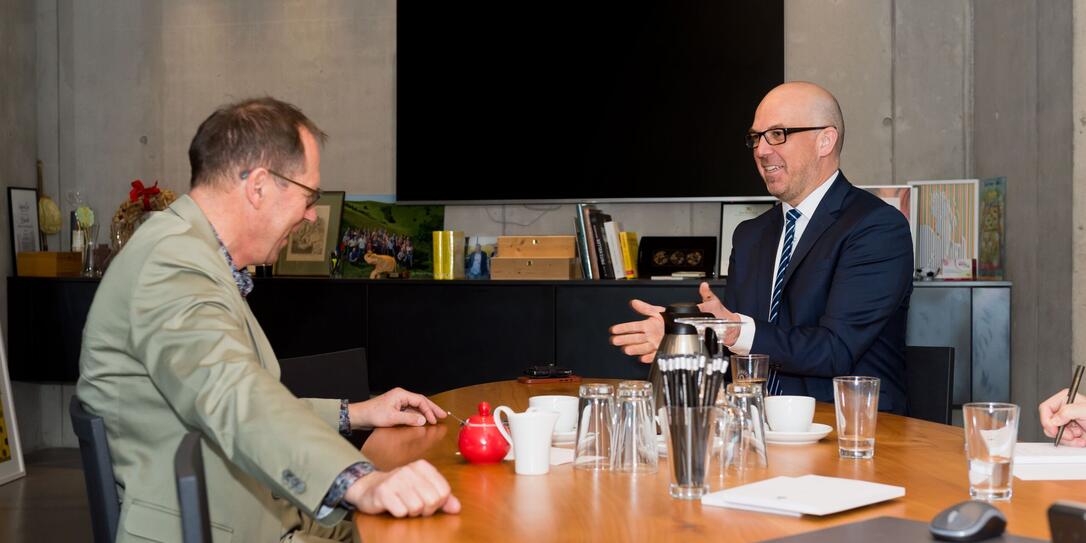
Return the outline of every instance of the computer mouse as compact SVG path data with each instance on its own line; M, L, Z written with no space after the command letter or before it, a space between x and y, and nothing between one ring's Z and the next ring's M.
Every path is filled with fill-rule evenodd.
M936 538L942 540L968 542L980 541L1001 536L1006 528L1006 518L1002 512L988 503L974 500L956 504L942 511L934 517L929 527L931 534Z

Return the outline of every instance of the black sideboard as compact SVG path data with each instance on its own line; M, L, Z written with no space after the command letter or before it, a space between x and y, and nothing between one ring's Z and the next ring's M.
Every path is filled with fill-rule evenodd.
M358 347L367 347L371 388L378 391L400 386L428 394L472 384L518 377L528 365L555 362L585 376L613 378L646 378L647 368L608 343L610 325L638 318L626 302L635 297L659 304L697 300L697 282L617 281L509 281L335 280L318 278L258 278L248 301L279 356L285 358ZM13 380L44 382L74 382L78 376L78 360L82 329L98 283L95 279L69 278L13 278L8 278L9 368ZM725 281L713 281L714 286L722 287Z

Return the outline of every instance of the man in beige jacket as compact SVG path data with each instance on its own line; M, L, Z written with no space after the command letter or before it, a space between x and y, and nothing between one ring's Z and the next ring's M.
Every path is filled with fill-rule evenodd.
M192 190L143 224L112 263L98 289L84 329L77 394L88 410L104 418L122 505L117 541L179 541L181 536L173 466L174 453L182 436L193 429L202 433L209 506L215 541L324 541L357 539L346 515L349 510L409 516L459 512L460 505L443 477L429 464L421 460L390 472L379 472L339 434L358 427L432 423L446 415L424 397L398 389L370 401L349 405L343 400L298 400L280 383L277 359L244 297L253 286L245 270L249 264L274 262L292 231L316 215L313 207L320 195L319 144L326 136L295 107L267 97L222 107L202 123L191 145Z

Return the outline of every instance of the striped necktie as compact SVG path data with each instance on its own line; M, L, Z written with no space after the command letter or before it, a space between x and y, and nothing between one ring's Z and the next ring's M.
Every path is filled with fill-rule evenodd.
M775 279L773 288L769 318L770 323L777 323L779 315L779 308L782 296L783 282L791 258L795 232L796 221L801 214L797 209L793 208L787 212L787 222L785 230L785 234L777 272Z
M772 294L769 322L774 324L778 321L779 313L779 306L782 298L783 280L791 258L795 234L796 221L801 214L797 209L793 208L787 212L787 220L781 254ZM768 377L766 395L777 395L781 393L781 384L777 365L771 365Z

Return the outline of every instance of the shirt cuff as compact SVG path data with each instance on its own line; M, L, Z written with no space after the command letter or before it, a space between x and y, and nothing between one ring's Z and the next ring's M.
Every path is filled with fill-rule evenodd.
M339 421L339 425L338 429L340 434L350 438L351 432L352 434L349 413L349 400L345 399L341 399L340 402Z
M752 318L742 314L736 314L744 324L740 329L739 336L733 345L729 346L729 350L734 354L741 355L746 355L750 353L756 331L756 327Z
M331 487L322 501L321 506L317 511L316 518L321 519L334 511L336 507L342 506L349 510L353 510L353 506L344 500L347 489L358 480L377 470L370 462L355 462L349 466L335 478Z

